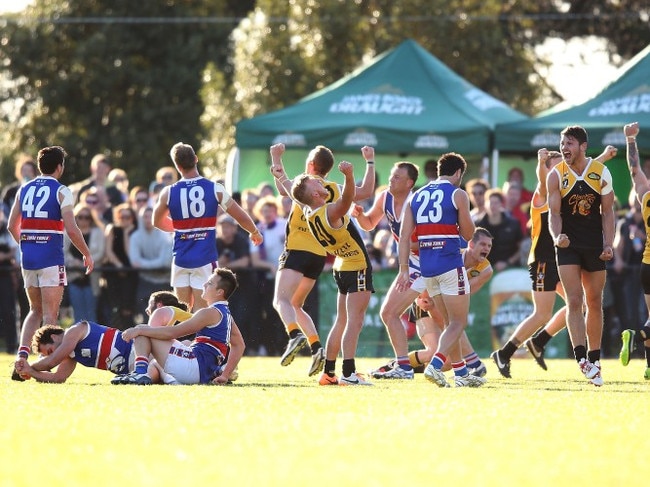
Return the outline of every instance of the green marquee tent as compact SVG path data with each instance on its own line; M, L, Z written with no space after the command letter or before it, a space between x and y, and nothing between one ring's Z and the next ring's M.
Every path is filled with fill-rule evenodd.
M241 149L266 149L274 143L282 142L289 148L310 149L319 143L339 152L357 151L364 145L374 146L378 153L425 154L437 154L453 150L466 154L491 154L493 132L496 124L523 120L527 117L469 83L412 40L406 40L397 47L378 56L368 65L357 70L335 83L301 100L293 106L239 122L236 128L236 144Z
M580 105L564 109L552 109L537 117L525 121L498 125L496 130L495 147L501 152L532 153L543 147L552 148L559 147L560 131L569 125L580 125L587 129L589 136L589 146L595 148L597 154L605 145L625 146L625 140L622 129L626 123L639 121L641 129L637 142L640 151L650 151L650 45L619 69L616 79L592 99Z

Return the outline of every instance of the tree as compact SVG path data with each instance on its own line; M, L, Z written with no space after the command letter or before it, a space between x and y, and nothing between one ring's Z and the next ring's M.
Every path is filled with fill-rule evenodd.
M132 183L148 184L158 167L169 164L168 150L179 139L198 146L205 133L199 121L204 107L200 95L203 71L208 63L225 64L228 54L227 39L236 19L244 15L253 5L253 0L206 3L169 0L162 2L134 2L130 0L115 0L111 2L71 0L65 2L53 0L36 0L33 7L27 10L24 23L7 23L3 28L0 55L2 69L12 81L1 98L25 100L16 117L22 123L14 138L16 147L34 153L42 146L56 144L64 146L70 155L65 182L80 179L88 174L88 163L94 153L103 152L111 156L113 165L127 169Z

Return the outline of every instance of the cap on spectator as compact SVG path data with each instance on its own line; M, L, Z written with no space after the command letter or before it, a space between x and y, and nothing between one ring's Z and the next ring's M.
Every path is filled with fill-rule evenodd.
M237 224L236 220L231 216L227 214L223 214L225 215L220 216L218 220L219 225L220 224L231 224L236 226Z

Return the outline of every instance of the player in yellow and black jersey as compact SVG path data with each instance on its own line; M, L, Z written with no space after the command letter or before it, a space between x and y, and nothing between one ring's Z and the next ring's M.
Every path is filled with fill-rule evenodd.
M275 289L274 306L283 322L289 336L288 344L281 358L281 366L288 366L303 347L310 344L312 360L308 373L309 377L318 374L324 366L325 354L315 326L310 316L303 309L304 302L314 286L325 265L327 251L316 239L310 229L301 207L294 200L286 229L285 248L279 260ZM325 203L329 203L340 199L341 193L339 185L326 179L334 164L334 157L331 151L323 146L318 146L309 153L304 172L319 180L326 192ZM374 149L364 146L362 154L367 163L364 178L360 186L354 188L353 200L360 201L369 198L374 193ZM273 166L282 166L282 156L285 150L284 144L275 144L270 149ZM279 193L288 196L291 185L287 178L286 187L275 180Z
M329 193L319 178L306 174L296 177L293 183L289 181L281 164L274 164L271 169L278 182L288 189L291 183L291 197L301 205L311 231L318 242L324 249L336 256L333 268L334 276L338 288L337 299L337 317L328 337L325 353L324 372L318 382L322 385L371 385L362 375L356 372L355 357L358 340L371 293L374 292L372 281L372 271L368 255L358 231L348 215L355 193L353 169L352 164L344 161L339 164L339 169L345 177L341 198L328 203ZM335 364L336 358L341 350L343 355L343 373L339 381L335 374Z

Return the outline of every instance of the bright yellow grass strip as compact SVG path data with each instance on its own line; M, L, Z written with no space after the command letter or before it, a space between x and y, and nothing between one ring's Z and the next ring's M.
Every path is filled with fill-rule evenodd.
M0 404L3 415L0 433L3 485L95 486L156 485L316 486L503 485L549 486L590 485L639 485L647 462L647 417L650 383L643 380L644 362L635 358L627 368L612 360L604 361L604 387L597 389L587 383L572 360L550 360L548 373L538 368L532 360L518 359L512 363L513 380L502 379L489 361L488 384L480 389L438 389L418 374L414 381L378 382L375 387L320 387L306 375L309 360L300 356L290 367L280 367L278 358L244 358L237 384L229 387L187 386L111 386L109 373L78 367L68 384L15 383L9 379L12 356L0 354ZM382 359L360 359L357 366L362 372L382 363Z

